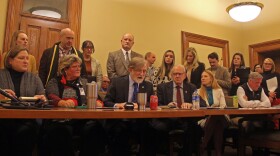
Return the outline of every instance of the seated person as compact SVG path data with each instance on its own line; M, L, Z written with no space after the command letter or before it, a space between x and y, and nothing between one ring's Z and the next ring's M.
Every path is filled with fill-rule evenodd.
M248 108L256 108L267 107L271 107L271 104L269 99L266 95L263 88L261 87L262 79L263 79L262 75L257 72L251 72L249 75L248 82L238 87L237 94L238 99L239 107ZM243 126L248 130L246 131L250 131L255 127L261 127L261 123L259 122L243 122ZM233 124L238 125L238 121L240 118L241 117L236 117L231 119L233 123Z
M136 110L138 108L136 96L138 91L147 93L148 101L153 92L153 87L151 83L144 80L145 78L147 67L146 62L143 58L137 57L133 57L128 65L129 69L129 75L119 77L112 79L112 83L109 87L107 94L104 100L104 106L109 107L115 107L120 109L124 109L125 103L128 102L132 102ZM146 131L140 129L146 127L143 126L144 120L130 120L124 119L126 120L106 120L105 128L110 138L109 143L109 149L113 155L119 156L120 155L125 156L129 155L129 147L128 140L131 138L136 136L136 140L140 136L146 137L145 135L150 132ZM140 143L140 156L144 145Z
M183 80L186 78L185 66L181 65L176 65L171 69L170 73L172 81L158 85L157 90L158 102L159 106L170 105L177 106L175 107L181 108L188 109L192 108L192 95L196 88L194 85ZM194 143L191 143L192 140L195 140L194 129L197 125L195 120L194 122L192 118L187 119L179 118L167 118L163 119L153 119L150 123L154 130L154 131L149 132L152 138L157 137L157 139L150 140L152 142L156 140L161 141L163 140L159 134L163 134L163 136L167 136L170 131L176 129L183 129L186 134L184 139L183 150L183 155L191 155L193 147ZM156 144L155 142L150 144Z
M46 100L44 88L42 83L39 77L29 72L28 71L29 57L28 50L20 46L16 46L12 48L6 56L4 69L0 70L0 88L4 89L6 92L12 96L17 97L23 96L28 97L36 97L44 101ZM1 155L11 155L16 156L27 155L31 155L37 138L38 126L35 120L27 119L16 119L18 120L10 119L0 119L0 151ZM0 99L5 99L2 95Z
M225 127L228 125L228 118L225 116L221 116L215 115L217 116L209 116L204 119L200 120L198 123L204 131L204 137L203 137L200 149L200 151L202 156L204 152L204 150L207 146L210 139L213 138L215 150L216 150L215 156L221 156L222 154L223 135ZM207 70L206 70L202 73L201 78L201 86L198 92L201 98L200 103L201 106L214 107L218 107L222 108L226 107L226 104L223 91L222 89L217 82L217 81L211 71Z
M105 145L104 140L106 140L104 133L103 127L99 121L91 120L76 120L67 119L63 120L54 120L46 121L45 126L45 133L43 139L43 147L41 153L44 155L74 155L74 152L72 138L74 136L82 136L82 142L80 152L80 156L89 155L97 155L104 151ZM82 60L77 56L73 54L63 57L60 61L60 63L58 68L59 76L51 79L47 84L46 89L47 97L51 100L53 105L59 107L67 107L72 108L76 106L81 106L86 104L86 86L87 80L80 77L81 73L81 68ZM101 106L99 102L96 106Z
M102 101L104 101L104 99L107 93L109 85L110 85L110 80L107 75L105 75L102 77L102 81L100 90L98 91L98 95L99 95Z

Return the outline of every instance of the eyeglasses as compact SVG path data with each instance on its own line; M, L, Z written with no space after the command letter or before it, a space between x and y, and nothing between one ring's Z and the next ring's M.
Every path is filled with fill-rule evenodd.
M176 75L181 76L185 73L172 73L173 76L178 76Z
M110 81L101 81L104 83L110 83Z
M264 63L264 65L272 65L272 63Z

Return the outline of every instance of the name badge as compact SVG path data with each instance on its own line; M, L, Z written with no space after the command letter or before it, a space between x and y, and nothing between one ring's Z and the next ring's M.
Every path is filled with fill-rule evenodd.
M79 88L80 94L81 95L85 95L85 92L83 88Z

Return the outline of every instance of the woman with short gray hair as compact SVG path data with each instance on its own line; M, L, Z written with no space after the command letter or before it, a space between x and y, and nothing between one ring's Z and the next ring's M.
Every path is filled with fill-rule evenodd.
M80 151L80 156L89 155L97 155L103 152L105 146L104 140L103 127L99 121L91 120L82 120L67 119L63 120L52 120L45 125L45 136L42 144L46 146L42 148L44 154L48 156L51 155L60 155L67 156L74 155L75 152L73 148L72 137L75 136L81 136L82 139L81 144L81 149L76 149ZM72 55L67 55L61 58L58 68L58 76L50 80L47 84L46 89L47 96L52 102L50 103L57 107L66 107L70 108L79 107L85 107L86 101L86 86L87 80L80 77L81 73L81 67L82 61L77 55L71 54ZM99 102L97 102L97 107L101 107L103 105Z

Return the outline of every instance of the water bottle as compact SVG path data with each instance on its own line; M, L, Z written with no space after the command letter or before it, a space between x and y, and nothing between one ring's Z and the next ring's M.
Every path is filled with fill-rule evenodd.
M200 108L200 100L199 95L197 91L198 90L195 90L192 95L192 99L193 107L194 110L199 110Z

